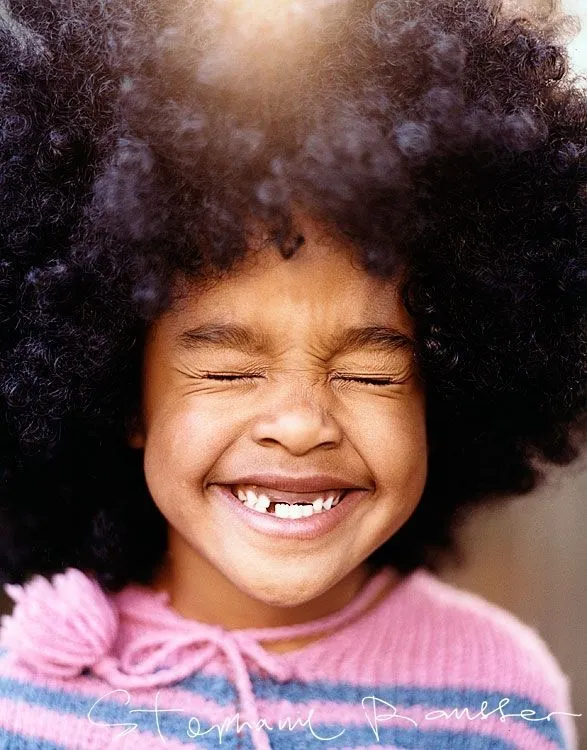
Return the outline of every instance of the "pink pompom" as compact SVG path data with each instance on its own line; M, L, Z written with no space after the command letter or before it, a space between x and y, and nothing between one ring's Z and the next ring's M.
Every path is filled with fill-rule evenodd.
M23 585L6 584L3 589L16 602L12 614L1 617L0 645L8 648L17 659L28 667L51 676L70 677L80 674L84 668L93 666L111 651L118 629L119 622L118 611L98 584L77 568L69 568L63 573L54 575L51 582L39 574Z

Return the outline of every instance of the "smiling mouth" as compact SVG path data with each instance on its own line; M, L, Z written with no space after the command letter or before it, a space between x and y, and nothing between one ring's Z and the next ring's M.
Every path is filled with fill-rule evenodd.
M252 485L234 485L229 488L234 496L240 500L246 507L261 513L268 513L284 518L301 518L329 511L337 505L346 495L351 490L347 489L334 489L310 493L288 492Z

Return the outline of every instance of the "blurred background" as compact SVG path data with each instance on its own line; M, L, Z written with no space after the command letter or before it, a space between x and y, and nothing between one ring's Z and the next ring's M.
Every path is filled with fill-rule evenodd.
M568 468L550 470L547 482L538 490L522 498L516 498L491 511L481 510L463 527L462 534L466 565L461 568L446 568L441 575L442 580L479 594L512 612L536 630L548 644L571 681L574 713L583 715L576 719L581 750L587 750L587 588L585 584L587 573L587 545L584 538L587 533L587 454ZM584 74L587 87L587 0L504 0L508 14L521 12L543 19L562 11L576 16L583 28L568 43L574 72ZM0 593L0 613L10 611L10 601Z

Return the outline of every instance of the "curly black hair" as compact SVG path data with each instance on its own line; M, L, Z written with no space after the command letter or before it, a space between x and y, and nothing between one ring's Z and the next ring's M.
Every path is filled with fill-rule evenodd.
M576 459L587 435L587 262L587 94L570 71L567 49L560 39L564 16L544 24L504 13L500 0L315 0L311 3L272 3L273 18L253 13L245 0L12 0L0 3L0 564L3 581L22 582L34 573L51 574L70 566L92 571L105 590L117 591L130 581L149 583L166 549L166 522L147 492L140 451L130 448L126 437L138 411L142 349L148 327L173 301L173 281L179 273L195 279L232 270L247 251L247 226L252 216L262 221L286 259L300 246L292 205L300 206L350 239L360 251L366 272L391 278L402 268L401 297L415 324L417 366L427 387L428 480L418 508L400 530L368 558L376 567L388 563L404 574L422 565L436 571L442 559L458 555L457 525L472 508L529 492L543 477L547 463L565 465Z

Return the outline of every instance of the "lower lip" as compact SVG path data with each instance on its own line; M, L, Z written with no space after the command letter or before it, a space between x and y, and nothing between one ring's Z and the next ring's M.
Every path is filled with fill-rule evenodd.
M220 500L224 502L228 510L254 530L276 538L303 539L311 540L320 538L335 528L338 524L352 513L354 509L365 497L367 490L358 489L349 491L337 505L330 510L297 519L284 519L268 512L262 513L247 507L243 502L236 498L227 486L215 484L210 486Z

